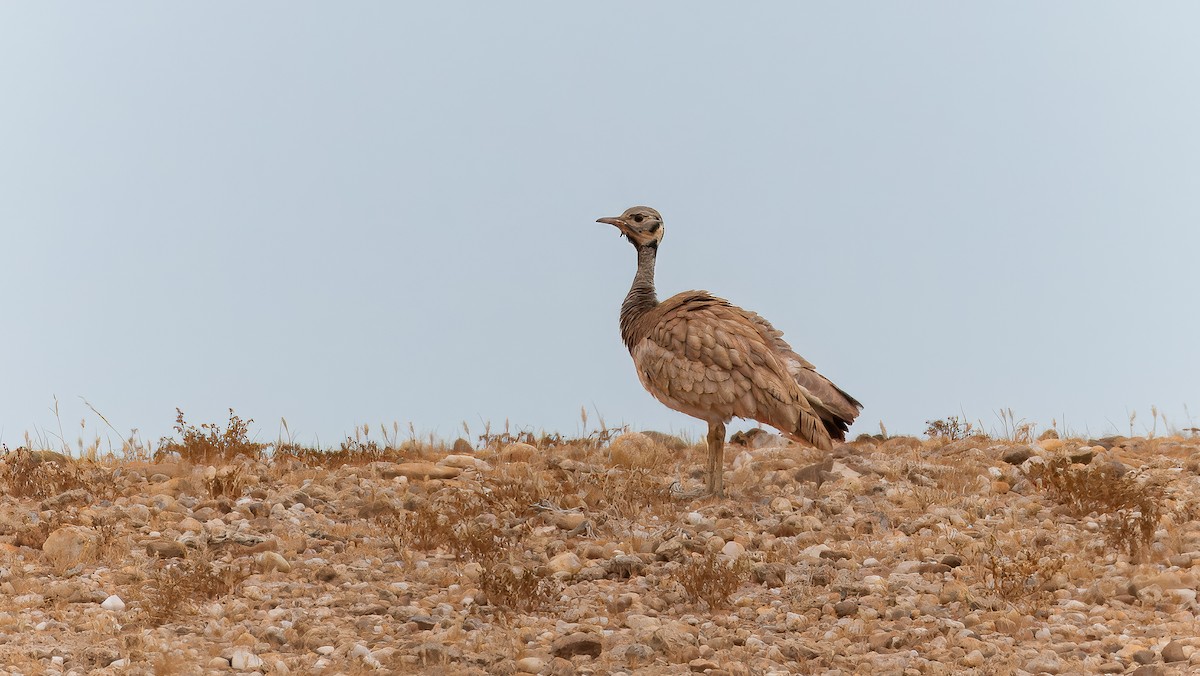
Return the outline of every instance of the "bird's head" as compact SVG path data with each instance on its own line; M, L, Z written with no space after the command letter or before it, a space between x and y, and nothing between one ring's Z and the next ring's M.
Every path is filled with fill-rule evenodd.
M659 212L652 208L644 206L636 206L628 209L619 217L599 218L597 222L613 225L638 248L647 246L657 248L662 239L664 232L663 220Z

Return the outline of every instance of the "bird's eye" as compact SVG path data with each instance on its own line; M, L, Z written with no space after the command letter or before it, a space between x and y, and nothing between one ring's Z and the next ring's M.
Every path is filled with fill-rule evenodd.
M644 215L638 214L633 217L634 221L638 223L642 223L644 219Z

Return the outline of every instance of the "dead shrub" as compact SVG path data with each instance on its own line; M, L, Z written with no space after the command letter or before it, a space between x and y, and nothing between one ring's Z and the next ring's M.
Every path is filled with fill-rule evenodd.
M1160 487L1152 486L1136 473L1110 463L1084 466L1073 465L1068 458L1059 458L1046 463L1034 465L1026 474L1038 487L1048 491L1052 497L1065 506L1074 517L1081 518L1096 513L1101 524L1102 531L1109 546L1125 552L1132 558L1138 558L1151 543L1162 511Z
M371 518L382 533L396 541L396 549L411 548L423 551L431 551L449 540L452 529L451 525L441 519L439 514L430 503L421 503L412 510L404 511L386 511Z
M190 558L156 563L148 577L131 595L144 615L145 620L155 627L179 618L186 613L194 612L200 603L227 595L236 589L249 574L246 568L221 564L215 561L210 551L205 548L189 554Z
M694 555L675 573L674 577L692 602L704 601L711 610L727 605L730 597L740 586L748 580L751 566L750 561L744 556L730 562L715 552L709 551L702 555Z
M486 596L490 604L506 611L515 611L527 613L547 609L558 595L558 585L547 571L529 569L523 566L504 563L496 563L486 567L480 579L480 587Z
M941 439L949 441L961 440L977 434L972 423L962 420L957 416L951 416L944 419L927 421L926 436L932 439Z
M86 487L86 479L75 462L58 453L45 451L33 451L21 446L14 451L6 453L0 465L0 480L6 487L6 493L18 498L40 500L59 495L67 491Z
M196 464L217 465L227 463L241 457L257 460L261 458L265 444L251 441L248 436L248 428L253 419L243 420L229 408L230 419L224 430L218 423L203 423L199 428L186 424L183 412L177 408L176 423L173 427L180 437L179 441L165 437L160 440L159 448L155 453L155 462L173 455L182 460Z
M1065 559L1061 554L1025 545L1017 545L1011 553L1001 546L994 535L987 540L987 549L981 555L980 565L986 586L1000 598L1011 603L1023 602L1029 604L1035 604L1049 597L1043 586L1064 568Z

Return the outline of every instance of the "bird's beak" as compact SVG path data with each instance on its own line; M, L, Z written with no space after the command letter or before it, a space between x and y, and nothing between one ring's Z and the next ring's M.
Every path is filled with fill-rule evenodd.
M625 237L629 237L629 226L623 218L617 217L598 218L596 222L608 224L616 226L620 231L621 236Z

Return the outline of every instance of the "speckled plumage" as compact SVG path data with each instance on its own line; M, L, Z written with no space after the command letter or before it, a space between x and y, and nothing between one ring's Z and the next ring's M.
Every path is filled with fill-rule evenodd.
M633 207L617 218L599 220L617 226L634 244L638 253L638 271L621 311L620 331L633 359L642 385L665 406L709 422L709 488L715 493L722 493L721 473L725 423L734 417L753 419L776 428L789 437L824 450L832 449L833 440L842 440L862 405L815 370L812 364L794 352L778 330L760 316L703 291L687 291L658 303L653 286L654 265L663 230L659 213L647 207Z

